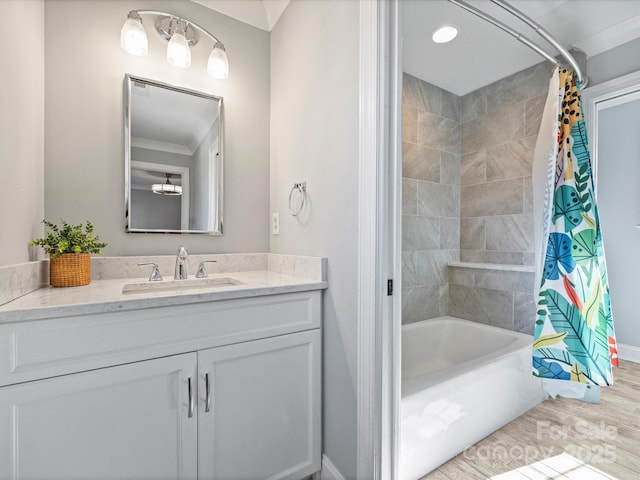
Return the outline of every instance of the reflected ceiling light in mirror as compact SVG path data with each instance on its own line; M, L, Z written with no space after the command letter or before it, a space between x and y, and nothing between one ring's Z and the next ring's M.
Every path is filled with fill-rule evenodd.
M152 191L154 194L165 195L182 195L182 186L172 184L170 179L173 174L165 173L166 177L166 183L152 184Z
M148 41L146 33L142 23L142 18L136 11L130 11L121 31L121 45L123 49L129 53L136 55L143 56L148 53Z
M134 10L129 12L121 31L121 45L124 50L134 55L146 55L148 51L148 41L141 15L150 15L155 17L155 29L160 36L169 42L167 49L167 61L172 65L182 68L189 68L191 63L191 53L190 48L199 43L198 32L202 33L212 41L213 47L207 63L207 73L215 78L222 79L228 78L229 70L228 60L224 45L215 37L205 29L186 19L162 11L144 10Z
M458 32L457 26L449 25L443 25L433 32L432 39L435 43L446 43L452 40L457 36Z

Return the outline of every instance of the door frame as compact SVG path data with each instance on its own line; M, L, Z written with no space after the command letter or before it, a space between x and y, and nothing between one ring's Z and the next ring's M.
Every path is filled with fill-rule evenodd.
M401 235L401 50L400 30L401 2L397 0L360 0L360 75L359 140L358 271L358 302L357 443L357 479L393 480L397 475L397 460L400 393ZM388 295L388 280L393 282L393 295Z
M640 71L637 71L585 89L582 94L583 104L585 111L585 119L587 124L592 164L592 172L595 188L595 194L597 198L597 186L598 164L597 154L598 150L598 117L599 111L624 103L623 97L640 92Z

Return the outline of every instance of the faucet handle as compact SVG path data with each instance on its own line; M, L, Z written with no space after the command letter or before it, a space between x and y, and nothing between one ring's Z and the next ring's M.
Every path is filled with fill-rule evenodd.
M162 281L163 279L160 273L158 266L158 264L150 262L148 263L141 262L136 265L141 266L149 266L149 265L153 267L149 278L149 281Z
M207 263L217 263L217 261L213 260L207 260L200 262L196 275L196 278L207 278L208 274L205 269L204 264Z

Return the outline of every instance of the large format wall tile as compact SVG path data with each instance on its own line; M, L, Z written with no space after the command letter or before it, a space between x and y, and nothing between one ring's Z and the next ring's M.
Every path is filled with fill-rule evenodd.
M416 272L416 267L414 259L415 252L409 251L405 252L402 252L402 286L406 287L413 286L417 285Z
M536 318L536 305L534 295L530 293L514 293L514 330L532 335L534 331Z
M441 174L441 152L437 150L413 143L403 142L402 165L403 173L403 177L428 181L439 182Z
M440 243L440 223L439 219L435 218L406 215L403 218L403 236L402 234L403 251L432 250L438 250Z
M460 208L460 187L452 185L447 185L436 183L418 181L418 215L434 217L455 217L459 216Z
M460 248L468 250L485 250L485 221L484 217L474 217L468 218L464 217L460 219L460 232L461 236L460 241Z
M403 105L402 124L402 139L406 142L417 143L418 114L418 110L414 107L405 104Z
M486 181L492 181L520 177L530 176L532 173L532 164L535 146L536 137L527 137L527 138L511 142L507 142L497 146L486 149Z
M448 118L456 122L460 122L461 112L461 98L447 91L443 90L441 91L442 97L442 106L441 115L446 118Z
M460 254L460 262L479 263L491 263L502 264L523 265L524 252L507 252L478 250L471 250L461 249Z
M461 157L461 185L469 185L482 183L486 183L486 166L487 150L481 150L479 151L466 154Z
M459 217L446 218L441 216L440 221L441 226L440 231L440 248L443 250L454 250L459 251L460 247L460 221Z
M458 154L451 154L453 153L443 151L441 154L440 183L451 185L460 185L461 177L461 156Z
M524 102L523 102L489 113L487 116L462 123L462 132L461 137L463 154L469 153L487 148L509 141L518 140L523 137L524 129Z
M532 214L522 214L518 215L511 215L487 217L485 220L486 236L486 249L489 251L513 251L518 252L533 251L533 223Z
M460 127L459 123L443 117L426 112L418 111L418 124L417 139L419 144L432 148L456 154L460 153Z
M403 206L402 213L405 215L417 215L417 180L406 178L402 178L402 202Z
M402 324L424 320L441 316L441 289L439 285L425 285L427 286L402 287Z
M549 81L551 77L552 69L545 61L534 66L512 75L487 86L487 105L489 114L493 111L512 106L514 104L547 93Z
M471 217L501 215L522 213L523 209L523 183L521 178L493 182L482 184L461 186L461 217Z
M485 116L487 113L487 92L486 87L483 87L466 95L461 98L461 116L460 120L463 122Z
M525 127L524 136L538 136L547 95L544 94L537 97L529 99L525 102Z
M449 307L447 314L527 333L532 333L535 320L534 289L534 273L530 272L499 269L491 269L450 266L448 270L449 284Z
M449 313L450 315L508 329L513 329L513 293L475 287L470 287L462 285L449 285Z

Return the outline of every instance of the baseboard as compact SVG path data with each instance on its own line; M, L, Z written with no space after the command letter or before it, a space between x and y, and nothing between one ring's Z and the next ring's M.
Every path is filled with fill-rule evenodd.
M630 361L637 363L640 363L640 347L630 345L618 344L617 347L619 359Z
M322 457L322 466L320 476L320 480L346 480L343 476L327 456L323 454Z

